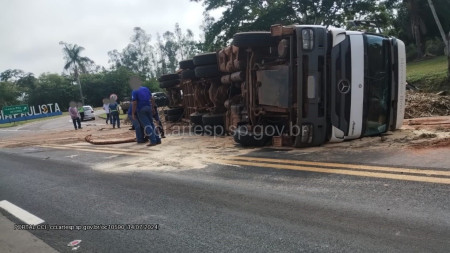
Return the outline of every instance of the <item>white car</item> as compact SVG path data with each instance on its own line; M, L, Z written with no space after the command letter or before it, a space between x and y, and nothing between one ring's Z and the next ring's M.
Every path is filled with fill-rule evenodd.
M84 106L83 105L84 111L84 119L82 120L95 120L95 115L94 111L92 107L88 105Z

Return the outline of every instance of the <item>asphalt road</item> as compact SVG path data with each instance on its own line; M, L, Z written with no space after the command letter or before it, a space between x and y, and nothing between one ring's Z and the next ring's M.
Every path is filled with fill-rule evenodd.
M15 136L19 136L25 133L32 132L41 132L55 130L73 130L73 124L70 116L66 116L55 117L51 119L38 121L26 124L13 127L5 128L0 129L0 139L6 137ZM82 126L88 124L104 124L105 122L98 119L95 121L85 121L81 122ZM102 110L95 111L96 116L104 113L103 109Z
M204 169L173 172L152 172L110 173L93 170L87 164L104 162L106 158L86 151L76 158L69 156L75 152L68 150L56 150L41 148L11 149L0 152L0 200L7 200L41 218L48 224L72 225L117 224L159 224L159 230L45 231L30 231L35 235L60 252L71 252L66 243L76 239L83 240L77 252L448 252L450 245L450 185L446 184L338 174L270 168L261 163L250 166L212 164ZM114 158L108 158L110 162L122 163L126 155L119 155ZM330 161L330 156L315 155L314 160ZM1 212L15 223L21 223L5 211ZM259 158L264 153L277 153L266 150L251 155ZM430 170L449 171L448 167L438 168L422 168ZM352 154L340 154L340 159L350 159ZM301 153L295 160L302 160ZM279 159L284 154L276 154Z

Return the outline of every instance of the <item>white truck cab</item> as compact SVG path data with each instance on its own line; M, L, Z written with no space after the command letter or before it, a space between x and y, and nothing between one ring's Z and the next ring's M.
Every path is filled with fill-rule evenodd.
M333 95L331 100L335 110L331 113L332 117L330 142L336 142L384 133L389 130L399 129L403 123L405 104L406 78L406 66L405 45L401 40L386 37L376 34L348 31L341 29L330 29L333 41L332 56L332 74L331 87ZM346 62L346 67L342 68L342 61ZM349 71L344 69L351 65Z
M405 44L400 40L378 34L312 25L293 25L289 26L273 25L270 33L237 33L233 39L234 46L239 48L239 56L245 63L245 81L240 84L242 96L235 108L240 108L234 115L246 129L234 131L235 140L243 145L247 143L257 143L250 138L264 135L263 131L253 132L251 136L246 136L247 129L256 129L275 128L280 135L292 141L292 145L296 147L318 146L328 142L339 142L369 136L379 135L388 131L398 129L402 126L405 107L406 71Z

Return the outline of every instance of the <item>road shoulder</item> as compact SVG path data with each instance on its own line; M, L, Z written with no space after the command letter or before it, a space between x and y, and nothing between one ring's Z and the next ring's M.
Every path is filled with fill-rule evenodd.
M57 252L57 251L29 232L24 230L14 230L14 223L7 219L1 212L0 215L0 252L9 253L30 252L41 253Z

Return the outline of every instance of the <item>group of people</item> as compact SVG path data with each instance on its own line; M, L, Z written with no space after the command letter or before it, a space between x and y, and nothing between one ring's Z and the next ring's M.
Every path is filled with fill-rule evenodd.
M132 90L132 97L129 109L128 110L128 116L136 133L136 139L138 143L145 143L149 140L148 146L152 146L161 144L161 138L165 138L162 123L160 119L156 103L152 97L151 91L146 87L142 86L142 82L139 77L135 76L130 79L129 83ZM109 99L103 99L103 108L107 114L106 123L107 125L109 121L113 126L113 128L120 128L119 110L119 106L117 102L117 96L113 94ZM82 129L81 122L84 117L84 111L83 104L79 103L78 104L72 101L70 104L69 113L72 119L75 130ZM157 122L157 127L155 127L154 120Z
M134 76L130 80L129 84L132 89L132 93L130 105L128 111L128 117L132 124L132 129L129 130L135 130L137 143L145 143L149 140L148 146L152 146L161 144L161 138L165 138L163 126L159 116L157 106L153 98L150 90L146 87L142 86L142 82L139 77ZM108 120L113 126L114 129L116 126L120 129L119 106L117 103L117 96L111 95L109 99L103 99L103 108L105 111L107 116L106 120L106 124L108 124ZM157 127L155 127L154 120L157 122Z
M72 100L69 104L69 114L71 117L75 130L82 129L81 125L81 121L85 120L84 119L84 108L82 103L77 103L73 101Z

